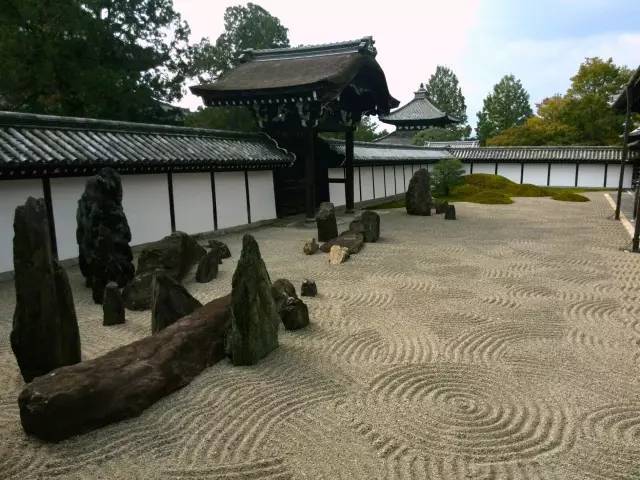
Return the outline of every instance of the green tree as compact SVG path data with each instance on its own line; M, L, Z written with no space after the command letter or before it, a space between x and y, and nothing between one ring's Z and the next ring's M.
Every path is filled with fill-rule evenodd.
M420 138L416 140L416 144L421 141L458 140L469 136L471 132L471 128L467 123L467 110L465 98L459 85L459 80L452 70L444 66L438 65L434 74L431 75L425 87L429 100L440 110L460 120L460 124L443 127L435 127L420 132Z
M506 75L494 87L492 92L484 99L483 108L477 115L478 119L477 134L481 142L485 142L489 138L494 136L507 129L524 123L528 117L532 116L532 110L529 101L529 95L523 87L520 81L516 79L513 75Z
M184 124L190 127L243 131L258 131L259 129L257 122L253 113L248 109L244 107L213 107L209 108L199 107L197 111L189 114L185 117Z
M445 159L441 160L435 164L432 176L434 183L436 193L443 196L448 196L450 193L452 188L463 183L463 178L465 171L462 162L458 159L451 158L453 159Z
M162 120L168 117L160 101L170 102L180 98L192 51L188 44L189 28L174 9L172 0L6 0L0 10L0 93L4 108L29 112L133 120Z
M221 34L213 45L206 39L201 40L195 50L193 65L192 65L194 76L198 76L202 82L212 81L239 63L242 52L248 49L263 49L289 47L288 29L281 24L279 19L257 4L247 2L246 6L240 5L227 8L224 15L225 31Z
M381 130L380 132L376 131L377 124L368 116L364 116L358 124L354 132L354 140L357 141L372 142L377 139L387 135L389 132L385 129ZM322 135L323 138L331 138L344 139L346 135L342 132L324 132Z

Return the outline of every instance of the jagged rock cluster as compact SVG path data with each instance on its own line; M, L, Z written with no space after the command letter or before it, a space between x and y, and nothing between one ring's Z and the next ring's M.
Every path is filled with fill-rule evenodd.
M418 169L413 175L409 183L405 196L406 211L410 215L431 216L432 202L430 176L426 169Z

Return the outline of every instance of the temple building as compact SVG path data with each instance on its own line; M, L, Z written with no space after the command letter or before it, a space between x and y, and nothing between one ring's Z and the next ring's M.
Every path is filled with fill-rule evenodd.
M453 124L460 123L460 120L440 110L430 102L427 96L427 92L422 83L419 88L414 94L414 98L408 103L395 110L387 115L383 115L379 117L382 122L395 126L396 130L388 135L377 140L378 142L392 144L413 144L413 137L420 131L432 127L443 127Z

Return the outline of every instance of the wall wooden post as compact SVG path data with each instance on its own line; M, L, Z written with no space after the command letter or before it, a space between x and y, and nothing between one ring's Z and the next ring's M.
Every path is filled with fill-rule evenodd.
M173 181L171 172L167 172L167 176L168 192L170 220L171 232L175 232L176 230L175 208L174 204Z
M305 131L306 141L305 170L305 209L306 221L310 222L315 220L315 140L316 132L313 127L307 127Z
M50 179L45 177L46 178L42 178L42 184L48 222L50 239L52 252L54 258L58 259L58 252L56 232L53 211L52 197L51 192Z
M354 169L353 165L354 155L354 130L352 127L348 127L345 132L345 188L346 210L347 213L352 213L354 210Z
M616 221L620 219L620 212L622 196L622 192L624 179L624 171L628 158L628 152L629 134L631 119L631 109L632 99L630 98L631 94L631 89L628 85L626 88L626 102L627 100L624 134L623 149L620 169L619 182L617 194L615 216ZM634 243L636 237L634 235Z

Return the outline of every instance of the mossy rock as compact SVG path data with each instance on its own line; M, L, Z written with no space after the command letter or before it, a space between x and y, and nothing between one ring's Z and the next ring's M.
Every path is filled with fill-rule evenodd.
M569 202L586 202L590 201L590 199L580 194L569 191L562 191L556 193L551 197L553 200Z
M474 185L468 184L464 184L459 186L454 187L451 191L451 197L458 198L458 197L462 198L478 194L483 190L479 187Z

